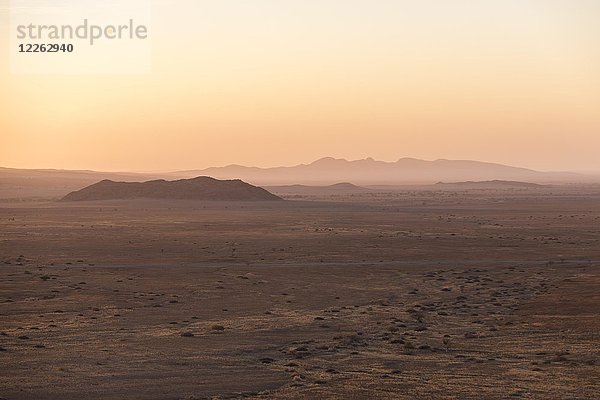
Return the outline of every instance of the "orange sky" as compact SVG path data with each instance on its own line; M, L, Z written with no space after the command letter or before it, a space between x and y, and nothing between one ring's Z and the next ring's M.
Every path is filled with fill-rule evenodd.
M498 162L547 170L600 170L600 2L593 0L408 1L326 0L172 1L150 0L155 15L150 28L153 64L151 74L127 75L11 75L7 56L0 59L0 166L27 168L55 168L112 170L176 170L234 163L259 166L290 165L329 156L353 159L369 157L391 161L403 157L469 159ZM0 53L8 54L8 1L0 0Z

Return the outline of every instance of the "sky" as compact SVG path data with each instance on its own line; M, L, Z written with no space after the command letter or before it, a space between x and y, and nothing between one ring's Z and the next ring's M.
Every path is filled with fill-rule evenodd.
M373 158L391 162L403 157L430 159L468 159L503 163L543 170L600 171L600 2L595 0L285 0L147 0L152 17L149 27L151 69L137 73L107 73L20 74L11 72L9 52L13 50L9 0L0 1L0 166L21 168L91 169L109 171L163 171L237 164L267 167L308 163L325 156L350 159Z

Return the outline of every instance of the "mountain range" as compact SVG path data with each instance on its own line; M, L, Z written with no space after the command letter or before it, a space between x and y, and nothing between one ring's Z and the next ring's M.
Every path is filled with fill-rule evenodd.
M489 181L499 180L528 182L544 184L557 183L600 182L600 176L579 174L570 172L545 172L493 163L464 160L441 160L430 161L408 158L403 158L395 162L378 161L371 158L351 161L326 157L309 164L266 168L233 165L194 170L158 173L107 172L64 170L32 170L26 169L0 168L0 198L39 198L61 197L70 192L103 180L110 180L124 182L135 182L162 179L170 180L194 178L200 176L207 176L225 180L240 179L251 184L261 186L288 186L292 185L325 186L346 182L361 186L392 185L428 185L440 182Z
M173 172L171 176L186 177L204 175L222 179L238 178L259 185L285 185L294 184L317 185L329 185L341 182L349 182L360 185L430 184L439 182L504 180L511 181L522 181L538 183L548 183L569 182L585 180L586 176L568 172L544 172L500 164L466 160L450 160L442 159L430 161L404 157L396 162L377 161L372 158L351 161L326 157L309 164L304 164L288 167L263 168L234 165L196 170Z

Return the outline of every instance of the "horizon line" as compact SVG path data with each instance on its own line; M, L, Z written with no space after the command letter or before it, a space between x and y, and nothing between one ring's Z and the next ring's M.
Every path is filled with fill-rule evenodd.
M493 161L485 161L473 159L461 159L443 158L429 159L406 156L398 158L394 161L379 160L372 157L367 157L355 159L340 158L329 156L325 156L308 163L300 163L284 165L258 166L233 163L203 167L182 168L161 170L133 170L121 169L107 170L101 169L79 168L41 167L24 167L6 166L0 165L2 169L38 171L91 172L100 173L118 173L141 174L168 174L193 171L201 171L214 168L220 168L237 167L262 169L283 168L289 168L312 165L318 162L326 160L352 162L367 161L380 162L388 164L393 164L405 160L413 160L433 163L442 161L461 162L472 162L505 166L524 169L538 172L595 174L600 173L600 169L566 169L556 170L540 169Z

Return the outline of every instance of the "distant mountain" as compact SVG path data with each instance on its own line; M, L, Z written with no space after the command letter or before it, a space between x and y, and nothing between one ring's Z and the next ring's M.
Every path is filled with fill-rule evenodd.
M239 178L257 185L286 185L290 184L325 185L348 181L361 185L430 184L442 181L487 181L492 180L525 181L539 183L584 181L590 179L583 175L565 172L543 172L499 164L464 160L444 160L428 161L411 158L403 158L395 162L378 161L371 158L353 161L343 159L323 158L312 163L288 167L259 168L234 165L223 167L215 167L199 170L175 172L173 176L184 177L207 175L222 179Z
M79 170L71 170L37 169L38 170L3 168L0 167L0 198L60 198L72 191L77 190L102 180L107 179L118 181L143 181L153 179L165 178L167 177L154 174L142 174L119 172L103 172Z
M246 183L240 180L229 180L225 181L207 177L197 177L197 178L173 181L159 180L144 182L116 182L109 180L102 181L75 192L70 193L61 200L64 201L84 201L107 200L136 199L144 198L151 199L198 200L223 201L273 201L282 199L264 189Z
M339 183L334 185L320 186L297 185L265 186L264 188L278 195L344 195L370 192L373 190L348 183Z

